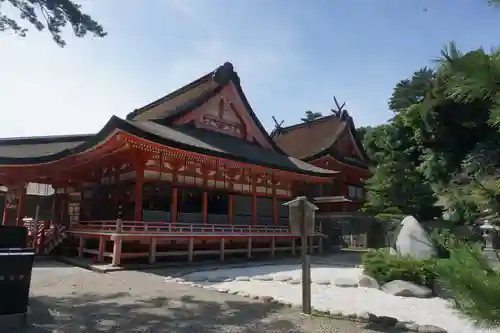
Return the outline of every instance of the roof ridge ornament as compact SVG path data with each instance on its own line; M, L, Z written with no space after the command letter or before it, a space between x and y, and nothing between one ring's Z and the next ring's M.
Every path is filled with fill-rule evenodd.
M340 118L340 120L344 120L348 119L349 115L346 109L344 109L346 102L343 102L341 106L335 96L333 96L333 99L336 109L331 109L331 111L335 116Z
M212 76L212 80L217 83L222 84L228 81L235 72L234 71L234 67L232 63L230 62L226 62L221 66L220 66L213 72Z
M280 122L278 122L276 118L273 115L272 118L275 124L275 126L273 130L270 135L272 137L276 135L281 133L282 129L282 126L284 122L284 120L283 120Z

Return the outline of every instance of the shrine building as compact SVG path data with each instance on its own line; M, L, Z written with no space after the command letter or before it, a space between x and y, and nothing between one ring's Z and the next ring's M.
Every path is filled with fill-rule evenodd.
M240 79L229 62L214 71L163 97L128 114L125 119L113 115L97 134L0 139L0 184L6 188L2 222L6 225L23 225L26 216L25 201L27 184L49 184L53 189L51 204L44 203L43 212L37 207L37 220L44 221L33 227L34 244L41 253L50 253L62 243L72 248L78 256L93 256L98 261L109 261L118 266L123 260L144 257L154 264L160 257L179 257L192 261L195 256L218 254L222 260L225 255L240 253L249 257L258 252L268 252L272 256L278 251L295 251L301 236L290 231L288 209L283 204L308 188L329 189L319 196L334 196L337 190L334 182L340 169L342 177L352 177L348 170L364 170L363 166L335 157L332 149L325 153L314 148L307 154L294 151L293 140L285 144L285 136L298 129L289 128L273 138L267 133L253 111L240 85ZM320 251L324 234L319 223L312 238L315 248ZM347 121L344 134L339 134L336 140L348 140L350 129ZM356 184L349 178L341 178L345 184ZM333 118L324 121L343 122ZM353 145L353 154L359 153Z

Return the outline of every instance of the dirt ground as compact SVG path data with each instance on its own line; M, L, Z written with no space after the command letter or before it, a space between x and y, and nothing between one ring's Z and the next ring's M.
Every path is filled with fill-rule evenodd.
M50 261L48 262L37 262L33 272L30 302L30 314L28 318L28 327L21 332L146 332L191 333L206 332L229 333L314 332L383 332L374 327L366 327L355 323L324 318L302 316L299 310L278 305L254 301L241 297L164 281L164 277L176 272L173 268L145 271L125 271L102 274Z

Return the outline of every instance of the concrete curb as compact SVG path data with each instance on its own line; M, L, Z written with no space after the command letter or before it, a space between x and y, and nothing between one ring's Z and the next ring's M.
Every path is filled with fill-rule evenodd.
M412 332L439 333L447 333L446 329L431 325L419 325L414 322L400 321L394 317L386 316L380 316L367 312L359 314L347 314L339 312L318 310L318 309L313 308L312 316L319 316L343 320L374 324L388 328L400 329ZM165 278L165 282L172 282L215 291L221 293L225 293L239 296L255 300L259 300L268 303L276 304L287 307L300 308L299 305L284 301L278 300L270 296L262 296L254 295L244 292L238 292L220 288L214 288L210 286L203 285L193 281L187 281L180 277L171 276ZM210 279L214 282L221 282L226 281L229 279L221 276L220 279ZM200 282L207 282L206 281L198 281Z

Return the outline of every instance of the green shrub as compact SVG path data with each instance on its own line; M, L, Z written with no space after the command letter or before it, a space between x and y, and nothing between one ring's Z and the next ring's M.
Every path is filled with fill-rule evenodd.
M489 266L482 253L479 245L469 244L461 242L457 242L449 245L450 255L449 259L440 261L436 266L436 271L439 275L439 282L448 292L452 298L454 307L457 310L464 316L470 320L481 326L500 327L500 274Z
M408 256L396 255L390 253L388 249L373 250L365 254L362 258L362 265L366 274L374 278L381 284L395 280L402 280L412 282L421 285L425 285L431 287L436 277L435 268L436 262L434 259L422 260L413 258Z

